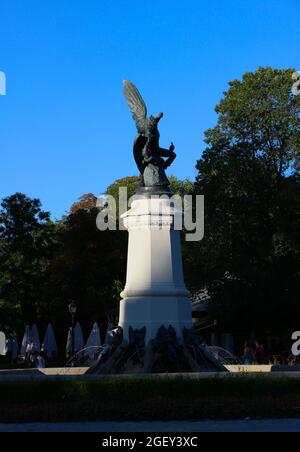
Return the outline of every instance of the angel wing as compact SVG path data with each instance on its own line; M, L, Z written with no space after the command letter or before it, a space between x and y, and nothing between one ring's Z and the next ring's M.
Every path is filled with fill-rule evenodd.
M123 83L124 91L124 95L127 103L132 113L137 126L139 132L142 132L145 126L145 121L147 117L147 108L145 103L141 95L138 90L132 82L125 80Z

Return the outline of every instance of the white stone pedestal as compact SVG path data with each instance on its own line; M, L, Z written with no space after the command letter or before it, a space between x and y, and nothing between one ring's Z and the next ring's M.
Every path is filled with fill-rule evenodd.
M145 326L147 330L146 337L146 346L151 339L155 338L158 330L162 326L169 327L170 325L175 328L179 341L182 337L183 327L192 328L192 314L189 293L186 288L183 277L180 232L174 229L174 218L182 213L175 210L171 199L147 199L143 198L133 202L131 209L121 217L129 233L127 276L126 286L121 295L123 299L120 305L120 324L124 332L124 339L128 340L128 328L140 329Z

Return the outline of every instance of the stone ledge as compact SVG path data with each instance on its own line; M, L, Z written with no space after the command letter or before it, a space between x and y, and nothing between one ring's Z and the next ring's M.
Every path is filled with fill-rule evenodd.
M39 370L35 369L21 370L14 370L0 371L0 382L23 381L38 381L45 380L49 381L54 380L72 380L76 379L85 380L93 380L95 381L105 379L152 378L154 379L169 378L188 378L196 380L211 378L255 378L257 377L269 379L300 379L300 372L299 367L294 371L267 371L257 370L258 366L249 366L256 368L256 370L240 372L204 372L200 373L146 374L133 374L111 375L85 375L89 368L71 368L43 369ZM233 366L227 366L227 369L230 368Z
M277 365L225 365L226 369L231 373L279 373L277 372L284 373L300 373L300 366Z

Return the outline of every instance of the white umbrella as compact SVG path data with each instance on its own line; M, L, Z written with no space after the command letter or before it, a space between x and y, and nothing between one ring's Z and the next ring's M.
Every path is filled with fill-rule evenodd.
M101 345L101 340L99 327L97 323L96 322L93 326L93 327L87 342L86 344L86 348L88 348L89 362L90 365L92 365L98 357L99 353L99 348Z
M31 334L30 327L27 325L26 324L24 335L22 341L20 352L21 357L25 357L26 355L26 353L27 347L30 342L31 338Z
M79 322L78 321L74 328L74 330L73 331L71 326L69 329L68 336L67 340L66 351L68 355L81 351L84 347L84 341L81 326ZM73 346L74 343L74 348Z
M92 330L86 344L86 348L91 347L99 347L101 346L101 342L99 326L96 322L93 326Z
M108 324L105 340L104 344L109 344L110 339L111 335L111 333L115 328L115 326L113 322L109 321Z
M6 340L5 349L5 355L7 355L11 353L12 347L12 343L10 338Z
M39 335L38 330L36 325L34 324L32 327L31 331L32 347L32 351L33 353L38 352L40 352L41 349Z
M73 352L73 336L72 327L70 327L68 333L66 348L66 352L68 356L69 355Z
M54 332L53 327L51 324L49 324L46 331L45 337L43 342L42 349L48 359L52 359L54 354L57 353L58 350Z
M74 344L75 350L76 352L81 351L84 347L84 340L81 326L79 322L77 322L74 329Z
M4 333L0 331L0 354L1 356L5 356L6 354L6 338Z

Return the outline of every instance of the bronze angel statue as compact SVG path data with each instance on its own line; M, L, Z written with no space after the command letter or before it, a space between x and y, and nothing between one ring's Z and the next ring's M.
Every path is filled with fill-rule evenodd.
M166 169L172 164L176 157L173 142L168 150L161 148L159 144L160 136L158 129L158 124L164 113L160 113L155 117L153 116L147 117L147 107L141 95L136 87L129 81L124 81L124 92L125 98L135 121L138 133L134 143L134 156L136 163L141 175L140 180L140 186L149 191L155 187L156 190L166 191L170 184L165 172Z

